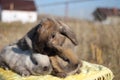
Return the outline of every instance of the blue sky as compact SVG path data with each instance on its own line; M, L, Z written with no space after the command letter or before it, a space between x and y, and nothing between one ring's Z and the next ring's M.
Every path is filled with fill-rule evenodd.
M70 3L69 6L68 16L71 17L82 19L87 19L91 20L92 18L92 12L98 7L106 7L110 8L114 7L115 8L119 8L120 10L120 0L86 0L88 1L74 3ZM62 5L49 6L45 7L42 7L39 5L53 3L58 2L62 2L69 1L71 0L35 0L35 1L39 14L48 14L61 16L65 16L65 6L64 4ZM79 0L82 1L84 0Z

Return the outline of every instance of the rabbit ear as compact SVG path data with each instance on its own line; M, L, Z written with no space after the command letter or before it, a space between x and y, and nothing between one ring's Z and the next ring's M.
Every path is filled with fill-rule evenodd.
M71 40L74 45L77 45L78 43L75 33L71 30L73 29L70 29L70 27L62 22L60 21L58 22L61 24L60 29L60 33L62 34Z
M36 34L37 30L42 27L41 22L37 25L37 26L31 29L26 35L26 37L27 35L29 39L30 38L32 40Z
M37 29L41 27L41 25L39 23L37 26L33 28L22 38L17 42L17 44L22 50L33 49L33 42L34 38L36 35L36 33Z

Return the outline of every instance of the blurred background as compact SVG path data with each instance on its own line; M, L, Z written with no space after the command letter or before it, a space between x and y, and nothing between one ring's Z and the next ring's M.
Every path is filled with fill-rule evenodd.
M31 28L35 26L39 23L40 19L48 16L52 16L63 20L66 24L70 25L73 30L76 34L79 41L79 45L77 46L75 50L80 59L93 63L101 64L111 69L113 72L115 76L114 80L119 80L120 78L120 0L0 0L0 50L6 45L19 39L25 35Z

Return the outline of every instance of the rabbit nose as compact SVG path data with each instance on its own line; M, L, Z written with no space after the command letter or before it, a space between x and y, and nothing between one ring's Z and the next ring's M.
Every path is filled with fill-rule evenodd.
M43 69L43 71L48 71L49 70L49 66L44 66Z

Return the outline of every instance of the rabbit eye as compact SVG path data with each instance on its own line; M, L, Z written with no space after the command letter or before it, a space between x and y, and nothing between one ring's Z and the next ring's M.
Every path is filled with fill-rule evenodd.
M37 65L38 65L38 62L37 61L33 61L34 64Z
M35 58L31 57L30 57L33 63L33 64L38 65L38 63Z
M54 38L55 37L55 33L52 33L52 36L50 37Z
M52 38L56 37L54 36L56 35L52 35Z

